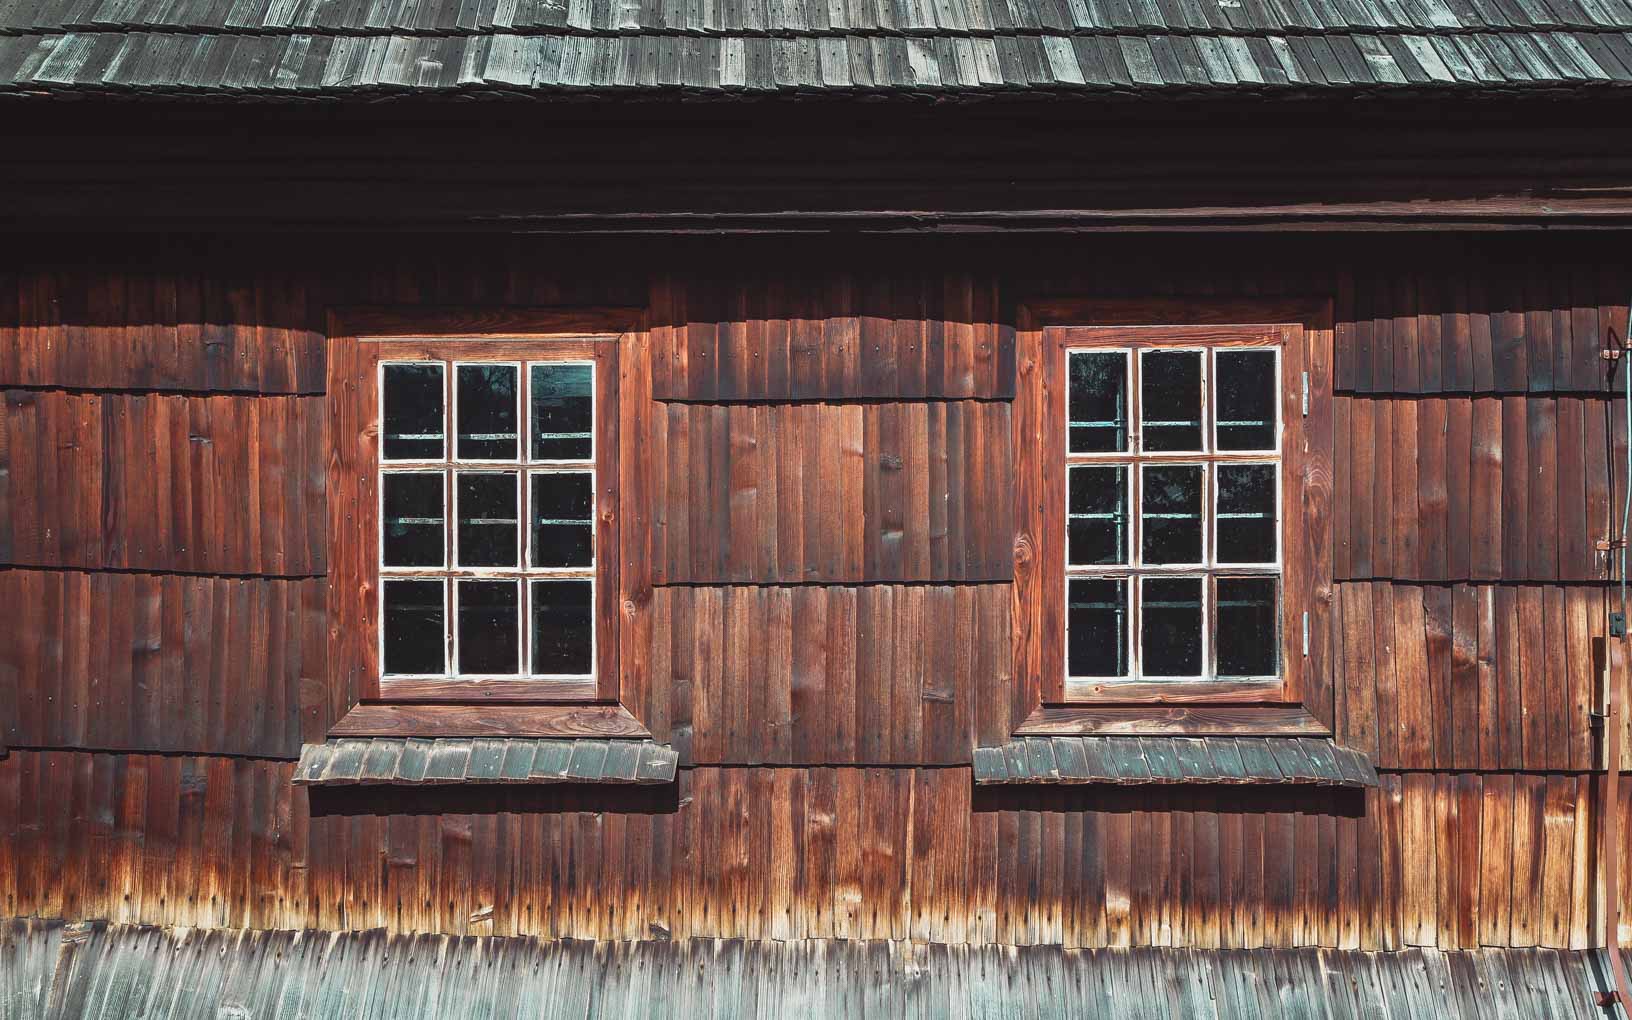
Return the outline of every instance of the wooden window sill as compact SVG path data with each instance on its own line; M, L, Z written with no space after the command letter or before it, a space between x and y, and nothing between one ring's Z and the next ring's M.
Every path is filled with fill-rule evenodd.
M403 704L363 703L355 706L328 730L328 737L461 738L481 737L563 739L647 739L652 734L620 704Z
M1300 705L1283 703L1237 704L1232 705L1151 703L1131 705L1042 705L1013 731L1016 737L1031 736L1233 736L1330 737L1330 730Z

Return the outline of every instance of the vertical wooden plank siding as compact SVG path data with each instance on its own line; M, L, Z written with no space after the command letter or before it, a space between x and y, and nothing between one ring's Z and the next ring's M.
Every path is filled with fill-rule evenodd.
M1310 791L1103 790L1094 794L1038 789L974 792L965 768L684 768L678 790L605 791L525 790L444 793L372 792L365 816L288 784L290 763L166 756L17 751L0 764L0 876L0 907L15 915L99 917L182 926L318 927L605 939L647 938L654 923L674 938L932 938L1091 947L1115 944L1247 948L1284 944L1340 947L1530 945L1566 948L1589 921L1595 873L1587 867L1597 809L1591 776L1411 773L1363 796ZM48 875L100 877L82 882L36 881ZM996 928L982 933L986 911L995 911Z

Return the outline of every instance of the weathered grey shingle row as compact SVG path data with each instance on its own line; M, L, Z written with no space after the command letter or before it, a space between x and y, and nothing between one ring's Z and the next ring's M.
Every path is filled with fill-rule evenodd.
M974 779L977 785L1028 783L1065 784L1229 783L1242 784L1308 784L1351 787L1373 787L1379 784L1375 770L1363 753L1339 747L1327 739L1257 737L1097 737L1058 736L1018 738L1002 746L975 750Z
M1030 89L1077 91L1242 88L1260 90L1547 86L1632 83L1632 33L1545 32L1532 34L1429 36L1367 34L1281 37L1131 36L866 37L492 36L260 36L88 33L0 38L0 91L70 90L316 95L379 91L691 89L695 91L892 90L971 92Z
M1602 950L1492 949L1459 952L1419 949L1380 953L1309 948L1232 951L1161 948L1067 950L1059 946L950 945L907 942L709 939L627 942L351 932L177 929L23 920L0 923L0 958L23 964L8 982L19 991L13 1016L25 1020L124 1020L131 1017L341 1017L574 1020L660 1015L734 1020L756 1017L972 1017L1229 1020L1368 1017L1377 1020L1473 1020L1490 1017L1605 1020L1615 1014L1594 1004L1594 994L1606 989L1609 966Z
M650 741L477 738L360 738L305 745L292 779L296 785L383 785L589 783L662 784L674 782L678 756L672 748Z
M1414 33L1632 28L1632 0L0 0L0 32L59 30L386 33L483 33L512 30L707 34L810 33L1006 34L1036 32L1108 31L1129 34L1274 34L1387 31Z

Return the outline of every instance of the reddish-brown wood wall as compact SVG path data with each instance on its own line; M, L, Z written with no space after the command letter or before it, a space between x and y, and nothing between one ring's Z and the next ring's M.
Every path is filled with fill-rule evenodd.
M1621 497L1627 439L1599 349L1625 330L1626 289L1608 239L1104 237L1073 240L618 242L436 238L195 240L105 239L89 247L40 241L35 259L0 266L0 741L0 871L8 912L200 923L367 925L629 937L658 924L676 933L905 935L1023 941L1369 945L1579 944L1593 935L1599 733L1593 728L1610 574L1598 548ZM1028 298L1330 296L1334 309L1335 516L1329 669L1308 684L1308 703L1344 742L1374 754L1385 786L1360 800L1224 790L970 793L970 748L1008 735L1027 709L1009 677L1012 476L1008 438L1016 308ZM317 803L287 785L288 762L353 702L325 667L324 312L353 305L632 305L649 309L652 405L642 492L624 513L649 574L629 643L645 653L624 700L686 764L678 798L637 804L593 791L514 799L475 814L395 800ZM55 891L23 876L63 873Z

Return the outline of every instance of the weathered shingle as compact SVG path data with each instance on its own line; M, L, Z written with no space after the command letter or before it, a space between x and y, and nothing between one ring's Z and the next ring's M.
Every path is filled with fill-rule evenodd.
M1023 784L1102 784L1127 785L1152 783L1301 784L1350 787L1377 786L1376 771L1363 753L1339 747L1327 739L1286 737L1218 737L1034 736L1017 738L999 747L980 748L975 751L973 770L976 785Z
M433 1016L450 1020L518 1016L588 1020L663 1012L736 1018L802 1014L875 1016L936 1018L1093 1016L1107 1020L1169 1016L1198 1020L1277 1020L1298 1017L1371 1017L1380 1020L1475 1020L1480 1017L1546 1017L1550 1020L1599 1020L1612 1015L1594 1004L1594 993L1608 990L1609 963L1603 950L1504 949L1369 952L1313 948L1230 951L1169 948L1067 949L1054 946L952 945L872 941L686 939L608 942L562 939L350 932L158 928L17 918L0 923L0 1009L7 1017L117 1020L137 1016ZM701 1002L691 1010L652 1006Z
M1006 90L1069 93L1218 90L1287 91L1625 86L1632 83L1632 6L1621 0L1145 0L533 0L8 0L0 3L0 91L39 93L107 89L138 93L339 96L356 93L555 92L900 92L960 95Z
M649 741L619 741L482 738L437 739L360 738L305 745L291 780L297 785L370 785L584 783L660 784L674 782L678 757L674 749Z

